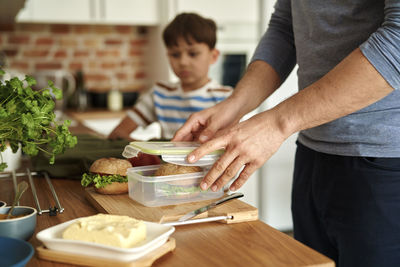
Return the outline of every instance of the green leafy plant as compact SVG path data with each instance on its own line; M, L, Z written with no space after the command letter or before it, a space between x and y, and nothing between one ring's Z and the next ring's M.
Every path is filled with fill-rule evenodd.
M77 138L71 134L68 128L70 124L70 120L65 120L62 124L58 124L55 120L56 117L54 111L55 103L52 94L58 99L62 99L62 91L54 86L50 80L47 87L39 90L34 90L30 87L36 84L35 79L29 76L25 76L25 79L21 81L19 78L15 77L0 83L0 152L4 151L9 144L14 154L21 147L24 153L31 156L37 155L40 150L49 156L50 165L55 162L55 156L63 153L68 148L74 147L77 143ZM0 171L3 171L7 166L1 156ZM5 75L4 71L0 69L0 75Z

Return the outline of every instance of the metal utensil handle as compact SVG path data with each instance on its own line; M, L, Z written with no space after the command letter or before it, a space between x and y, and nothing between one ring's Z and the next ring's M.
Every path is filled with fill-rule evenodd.
M31 189L34 199L37 209L38 214L41 215L42 213L42 209L41 209L39 201L37 196L36 189L32 176L31 172L28 167L27 169L27 173L29 181L31 188Z
M243 197L245 195L242 193L239 192L231 194L226 197L219 200L215 202L215 205L219 205L223 203L232 199L239 198Z
M50 178L47 172L35 172L34 170L32 173L28 167L25 172L21 172L17 173L14 171L10 172L12 173L4 172L0 172L0 179L10 177L10 175L12 175L13 182L15 194L17 191L17 177L23 177L28 176L28 180L31 187L31 189L36 206L38 213L38 215L42 215L44 213L50 213L50 215L56 215L58 211L58 213L63 213L64 209L61 204L53 186ZM45 210L41 209L35 185L33 180L33 176L44 176L47 182L54 199L57 205L57 207L52 208ZM18 206L19 204L19 200L17 204Z
M54 199L57 205L59 213L63 213L64 209L61 205L59 201L58 197L52 184L48 174L47 172L43 172L43 174L48 184Z
M14 190L15 195L17 192L17 182L16 171L14 170L12 170L12 175ZM19 200L18 200L17 204L18 206L20 205Z

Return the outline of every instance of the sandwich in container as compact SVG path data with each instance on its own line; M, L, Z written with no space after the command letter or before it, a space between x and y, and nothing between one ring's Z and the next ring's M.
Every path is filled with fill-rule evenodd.
M164 206L213 199L223 196L224 192L224 188L214 192L210 190L203 191L200 187L200 183L209 169L216 160L220 157L224 150L218 150L205 156L195 163L191 164L186 161L187 155L201 144L192 142L132 142L125 147L122 155L127 158L136 157L139 153L143 153L160 156L163 161L174 164L186 166L199 166L203 170L199 172L161 176L155 176L156 171L162 165L153 165L129 168L127 172L130 198L146 206Z

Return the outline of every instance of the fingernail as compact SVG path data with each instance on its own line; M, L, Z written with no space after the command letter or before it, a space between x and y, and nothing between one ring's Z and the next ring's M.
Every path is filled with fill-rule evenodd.
M201 185L200 185L202 190L206 190L207 188L207 184L205 183L201 183Z
M213 185L211 189L213 192L217 191L217 186L215 185Z
M192 155L188 157L188 161L191 162L193 162L195 160L195 156L193 155Z
M200 135L199 137L199 141L204 142L208 140L208 137L204 135Z
M232 186L230 188L231 191L236 191L236 187Z

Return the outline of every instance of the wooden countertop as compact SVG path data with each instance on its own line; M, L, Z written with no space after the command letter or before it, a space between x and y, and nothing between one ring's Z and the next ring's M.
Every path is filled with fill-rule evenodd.
M157 260L153 266L243 266L244 263L248 266L335 266L330 259L303 245L292 238L260 221L254 221L235 224L224 224L216 222L178 226L172 236L176 239L176 249ZM84 190L78 180L58 179L51 179L61 204L66 210L62 213L52 217L47 213L38 216L36 231L34 235L29 241L35 248L42 244L35 237L36 233L51 226L79 217L93 215L97 213L95 209L85 198ZM55 203L45 179L41 177L34 177L34 181L38 195L40 205L42 209L47 209L50 205L54 207ZM11 203L14 195L11 178L1 178L0 183L0 196L6 203ZM70 266L38 259L35 254L27 266ZM20 204L35 207L34 200L30 189L21 198ZM28 178L18 177L19 182Z
M88 119L102 119L119 118L123 118L126 114L126 110L116 111L111 111L104 109L90 109L90 110L82 112L74 111L67 111L66 114L79 121L82 121Z
M277 230L258 220L256 221L233 224L226 224L215 222L178 226L172 236L176 241L176 247L174 251L165 255L154 262L153 266L272 266L276 267L285 266L315 266L328 267L335 266L333 261L308 247L298 242L291 237ZM51 216L47 213L37 216L37 224L35 233L29 241L35 248L42 244L36 238L36 233L51 226L76 218L97 214L98 212L88 201L85 197L85 191L79 180L63 179L51 179L61 204L65 209L63 213ZM51 206L55 206L55 202L46 180L42 177L33 177L41 209L47 209ZM0 178L0 199L10 204L14 198L13 183L11 176L10 178ZM65 264L57 263L38 259L35 254L27 266L39 266L43 267L58 266L72 266ZM36 207L32 192L29 188L21 198L20 205ZM74 133L82 133L88 130L82 126L71 128ZM28 181L28 177L18 177L17 182L24 180ZM29 163L25 164L29 167Z

